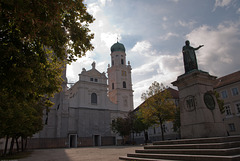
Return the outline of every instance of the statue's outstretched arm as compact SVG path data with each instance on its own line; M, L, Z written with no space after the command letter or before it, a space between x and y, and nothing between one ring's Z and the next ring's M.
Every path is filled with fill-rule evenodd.
M199 45L199 47L193 49L196 50L197 50L204 46L205 45Z

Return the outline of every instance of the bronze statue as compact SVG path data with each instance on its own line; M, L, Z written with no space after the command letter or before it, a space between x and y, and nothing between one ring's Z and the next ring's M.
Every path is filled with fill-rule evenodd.
M200 47L194 48L190 46L190 42L188 40L186 41L185 42L185 46L183 46L182 50L184 63L185 73L187 73L195 69L198 70L197 60L196 57L195 50L197 50L201 48L202 47L204 46L202 45L198 46Z

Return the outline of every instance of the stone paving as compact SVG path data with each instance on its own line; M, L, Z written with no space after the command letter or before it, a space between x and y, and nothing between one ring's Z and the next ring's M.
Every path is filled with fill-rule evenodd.
M32 154L28 157L23 159L19 159L18 161L119 161L119 156L126 156L128 152L129 153L134 153L136 149L143 149L143 146L102 146L98 147L94 147L78 148L58 149L40 149L34 150Z

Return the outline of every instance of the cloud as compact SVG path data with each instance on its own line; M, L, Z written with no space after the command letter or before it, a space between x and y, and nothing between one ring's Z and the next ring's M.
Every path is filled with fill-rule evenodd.
M106 2L111 2L113 0L97 0L102 4L100 5L105 6Z
M97 4L99 3L90 3L92 4L88 4L87 7L87 11L93 15L95 18L97 14L97 13L101 11L101 9L99 5Z
M73 83L74 81L74 83L78 81L78 74L81 73L83 67L84 68L90 68L91 65L94 60L93 57L96 55L92 53L87 53L86 56L84 56L80 58L75 62L71 63L71 65L67 65L67 74L68 82Z
M240 8L237 8L239 9L235 12L238 14L240 14Z
M183 72L183 66L182 55L181 53L177 54L170 55L167 53L159 55L159 53L154 56L144 58L146 59L144 64L138 67L136 67L132 70L133 78L134 101L136 107L141 104L142 100L141 99L141 94L146 91L151 84L155 81L158 81L159 83L163 83L166 86L171 86L171 82L172 82L177 79L176 75L181 75Z
M226 7L230 4L231 0L215 0L215 3L213 11L215 11L217 7Z
M163 21L167 21L169 19L165 16L161 19L163 19Z
M205 25L195 29L185 37L191 41L191 46L197 46L201 44L206 45L198 51L197 50L198 63L202 69L221 76L228 74L234 71L239 70L239 63L240 57L239 50L240 38L239 40L240 32L240 23L225 22L220 24L216 28Z
M113 42L116 42L118 37L118 40L121 40L120 34L119 36L117 33L106 32L108 33L101 33L101 41L105 43L106 47L109 48L113 45Z
M232 0L215 0L215 4L214 7L225 7L229 5L231 1Z
M193 27L197 22L194 20L188 21L188 22L180 20L179 19L178 23L180 26L189 28L193 28Z
M139 67L133 69L132 71L133 75L145 75L147 73L153 72L154 70L154 66L157 65L151 62L150 63L142 65Z
M178 37L179 35L175 33L169 32L167 33L163 36L160 37L160 39L164 40L168 40L173 37Z
M149 41L140 41L142 42L137 42L133 48L131 50L132 52L136 52L141 53L148 51L151 47L151 45Z
M176 3L177 3L180 1L178 0L168 0Z

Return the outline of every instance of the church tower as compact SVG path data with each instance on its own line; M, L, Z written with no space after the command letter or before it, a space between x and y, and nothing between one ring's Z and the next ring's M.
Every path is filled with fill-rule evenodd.
M132 88L131 71L132 70L129 60L127 65L126 63L126 56L125 49L124 45L118 42L114 44L113 44L111 48L111 65L108 65L108 71L107 69L108 77L108 83L109 93L108 93L110 100L118 106L118 110L125 111L133 110L133 92Z

